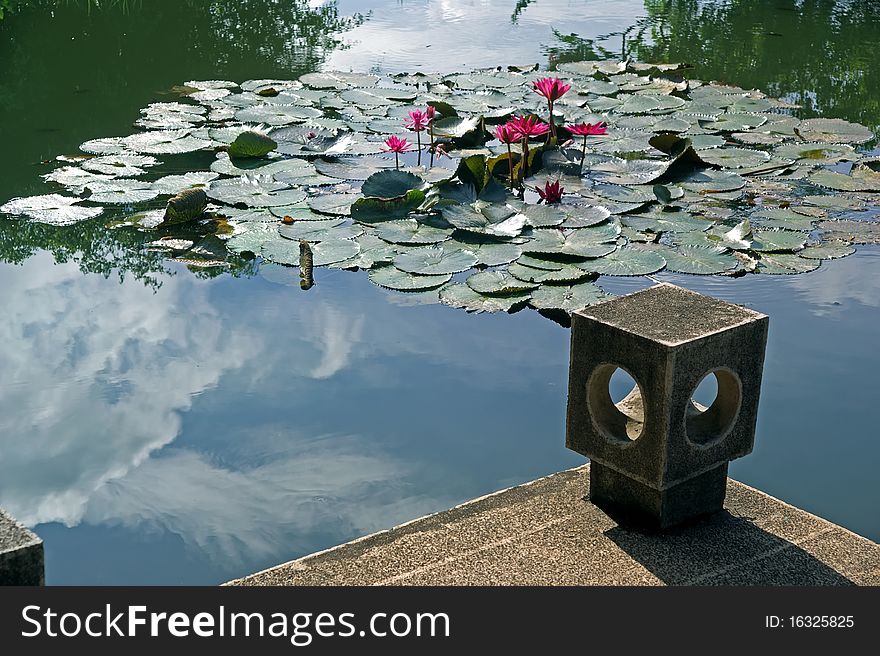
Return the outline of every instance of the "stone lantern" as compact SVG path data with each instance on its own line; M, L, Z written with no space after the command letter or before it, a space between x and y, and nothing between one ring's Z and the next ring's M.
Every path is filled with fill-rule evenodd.
M590 458L590 501L625 523L651 529L664 529L722 509L726 490L728 462L752 452L769 319L763 314L669 284L658 285L587 308L572 315L572 325L566 447ZM609 391L610 376L620 367L638 383L629 396L615 405ZM692 396L703 379L713 374L717 380L717 397L708 408L694 402Z

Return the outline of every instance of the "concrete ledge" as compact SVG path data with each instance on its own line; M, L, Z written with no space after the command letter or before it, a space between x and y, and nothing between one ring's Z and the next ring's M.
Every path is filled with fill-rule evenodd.
M17 522L0 508L0 585L19 585L36 586L44 584L44 556L42 540L29 530Z
M624 529L585 498L589 485L589 464L484 497L442 512L228 583L233 585L880 585L880 545L728 478L725 510L693 524L662 534L648 534Z

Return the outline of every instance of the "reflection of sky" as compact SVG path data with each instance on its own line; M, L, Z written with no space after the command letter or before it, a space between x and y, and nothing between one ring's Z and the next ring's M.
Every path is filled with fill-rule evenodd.
M338 5L341 13L371 12L368 21L344 35L343 41L349 48L332 52L325 65L325 69L358 70L373 67L382 70L426 70L446 72L471 69L477 61L486 66L545 62L542 47L555 42L553 27L563 34L575 33L585 38L624 30L645 13L642 0L534 0L520 13L515 24L510 22L517 2L502 2L495 0L428 0L393 2L380 4L355 0L341 0Z

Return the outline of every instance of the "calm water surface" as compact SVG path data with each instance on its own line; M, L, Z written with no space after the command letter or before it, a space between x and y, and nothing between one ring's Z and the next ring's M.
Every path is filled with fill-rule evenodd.
M529 310L513 315L472 316L446 307L420 305L371 285L364 274L320 269L316 288L302 293L294 271L266 266L253 277L204 279L148 255L97 227L53 228L0 219L0 372L0 502L46 539L48 583L216 583L583 461L562 448L569 332ZM880 9L875 2L788 1L754 2L592 0L362 2L132 0L89 7L86 2L23 2L0 21L0 123L5 154L0 164L0 200L44 191L41 161L75 149L86 138L129 133L140 108L189 78L293 77L315 68L452 70L482 65L630 56L645 60L683 60L695 65L694 75L762 89L802 102L804 110L880 126ZM732 279L663 275L658 277L755 308L772 317L755 453L732 466L732 476L877 540L880 533L876 405L880 308L880 249L864 247L855 255L801 276ZM621 293L645 284L645 280L618 280L608 288Z

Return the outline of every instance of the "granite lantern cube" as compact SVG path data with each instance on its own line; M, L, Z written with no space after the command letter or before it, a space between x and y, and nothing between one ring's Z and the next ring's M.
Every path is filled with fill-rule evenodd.
M722 509L726 488L728 461L752 452L768 327L768 316L669 284L661 284L587 308L572 315L571 350L566 447L590 458L590 500L624 523L651 529L664 529ZM611 376L620 367L638 383L628 397L615 404L608 389ZM717 381L717 399L707 408L694 402L692 396L703 379L714 374Z
M0 508L0 586L14 585L37 586L44 584L44 554L42 540L32 532L17 522Z

